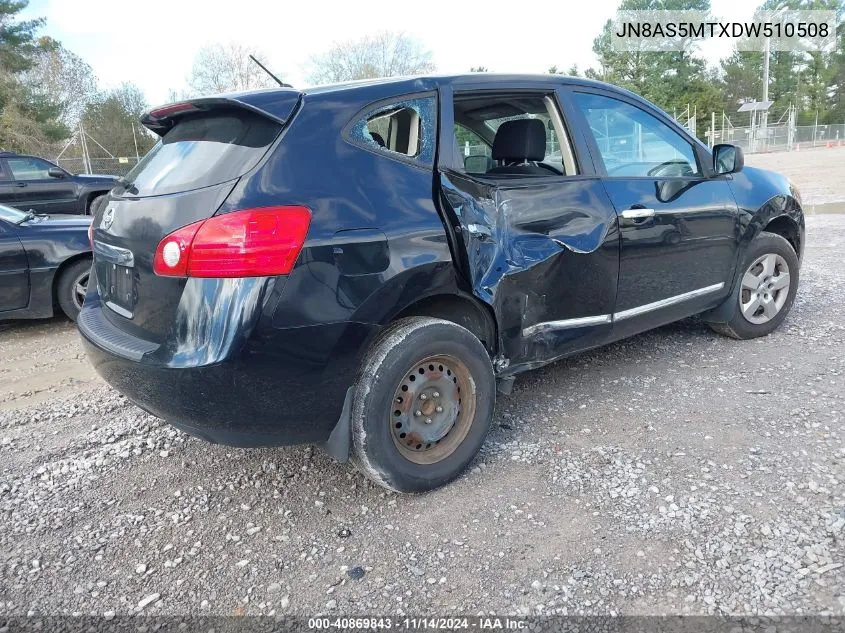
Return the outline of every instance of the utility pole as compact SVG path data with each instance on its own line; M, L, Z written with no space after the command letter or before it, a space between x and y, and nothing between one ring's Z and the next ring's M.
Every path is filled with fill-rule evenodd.
M715 111L711 111L711 126L710 143L711 149L715 144L715 139L714 141L715 131Z
M770 38L766 37L763 57L763 87L762 102L768 102L769 86L769 76ZM767 135L767 110L763 110L761 113L759 127L764 143Z
M133 135L133 139L136 155L136 164L141 161L140 160L137 141L136 134L134 126L134 122L132 122L131 127Z
M86 136L82 123L80 121L79 126L79 136L83 154L83 162L86 174L91 174L92 172L90 161L90 157L88 151Z

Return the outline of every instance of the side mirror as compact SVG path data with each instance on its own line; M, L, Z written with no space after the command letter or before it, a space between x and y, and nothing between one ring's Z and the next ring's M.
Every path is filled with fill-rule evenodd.
M728 144L716 144L713 149L713 153L714 167L716 174L725 174L736 173L742 170L744 166L744 153L741 147Z
M64 178L66 174L61 168L57 167L52 167L48 169L48 176L55 178Z

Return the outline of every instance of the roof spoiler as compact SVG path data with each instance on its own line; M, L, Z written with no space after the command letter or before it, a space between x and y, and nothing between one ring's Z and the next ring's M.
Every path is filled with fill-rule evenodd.
M297 108L302 96L301 92L291 89L274 89L259 91L197 98L153 108L141 116L140 121L144 126L159 136L166 134L180 118L186 115L223 109L241 109L253 112L270 119L282 125L291 117Z

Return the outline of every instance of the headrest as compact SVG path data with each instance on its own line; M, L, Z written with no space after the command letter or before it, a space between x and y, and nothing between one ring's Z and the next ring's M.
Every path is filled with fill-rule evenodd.
M542 120L536 119L521 119L504 122L500 125L495 136L492 151L493 160L516 161L540 161L545 157L546 149L546 127Z

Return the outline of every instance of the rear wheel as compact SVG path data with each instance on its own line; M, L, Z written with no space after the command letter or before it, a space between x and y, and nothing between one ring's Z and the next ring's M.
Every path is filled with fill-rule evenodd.
M454 323L429 317L412 317L398 321L385 329L369 350L356 386L352 418L354 461L363 473L382 486L401 492L421 492L441 486L459 475L480 449L489 430L495 402L495 382L491 363L484 345L468 330Z
M783 236L763 231L752 243L746 255L737 288L728 300L736 303L733 318L725 324L710 324L714 330L724 335L739 339L748 339L766 335L775 330L785 318L793 304L799 280L799 261L791 244Z
M76 321L78 315L82 307L87 289L91 266L91 259L82 259L71 264L62 270L57 285L57 298L62 310L72 321Z

